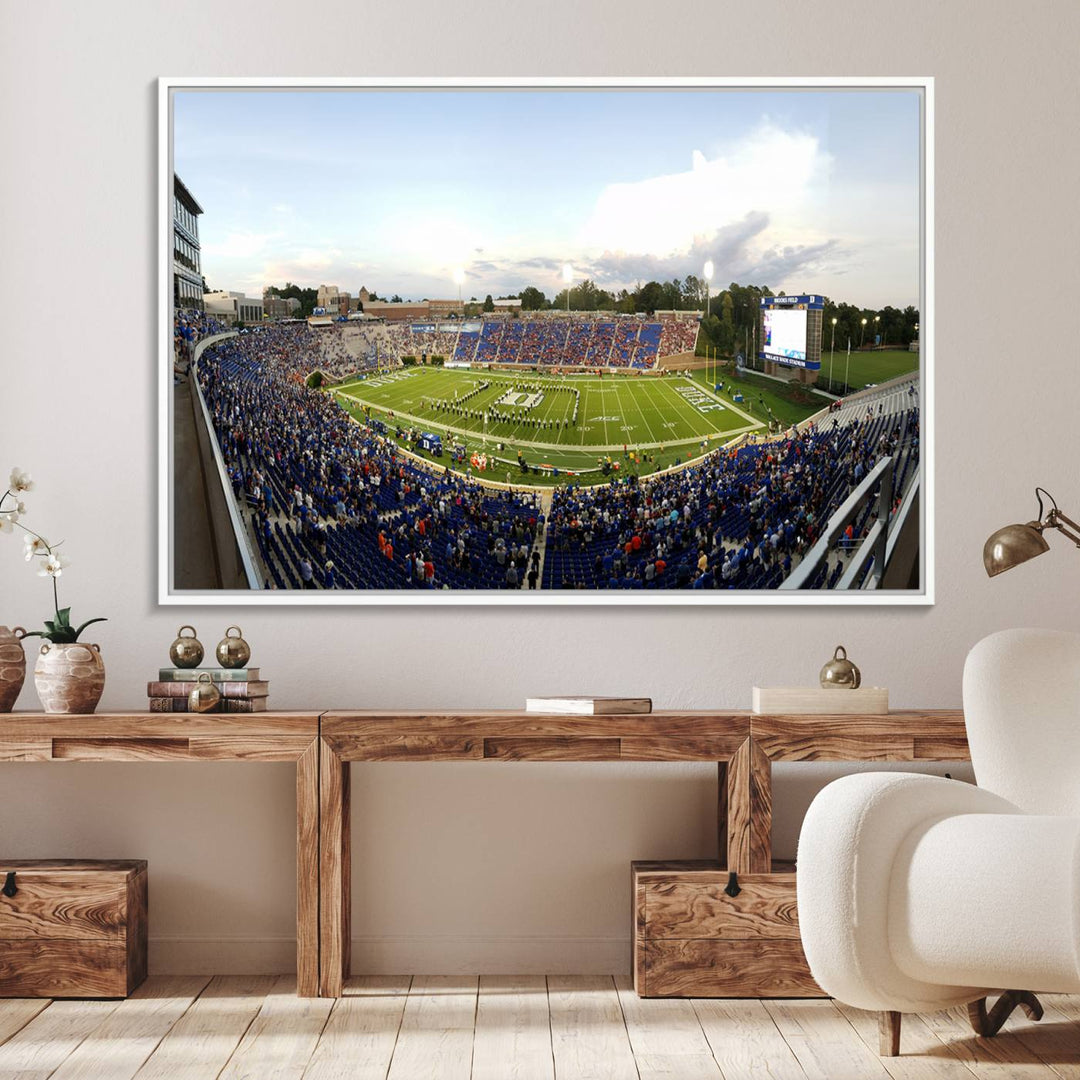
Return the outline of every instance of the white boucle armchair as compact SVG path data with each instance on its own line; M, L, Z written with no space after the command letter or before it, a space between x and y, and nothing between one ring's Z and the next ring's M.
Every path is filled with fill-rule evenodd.
M813 976L827 993L854 1007L881 1012L882 1054L899 1054L900 1015L966 1004L976 1033L992 1036L1018 1004L1035 1020L1043 1015L1034 991L1080 993L1078 947L1080 903L1080 635L1046 630L1009 630L983 639L969 654L962 679L965 720L977 787L945 778L896 773L862 773L830 783L811 804L802 829L798 848L797 899L803 945ZM988 1014L985 997L999 990L1003 994Z

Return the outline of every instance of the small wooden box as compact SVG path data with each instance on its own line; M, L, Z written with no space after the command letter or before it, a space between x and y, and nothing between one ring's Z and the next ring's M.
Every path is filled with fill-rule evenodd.
M147 862L143 860L94 861L62 860L0 860L0 997L43 997L116 998L128 996L147 976Z
M728 896L729 873L715 862L699 861L633 862L634 926L633 972L635 989L641 997L825 997L811 976L801 945L798 927L794 864L773 862L771 874L738 875L738 895Z

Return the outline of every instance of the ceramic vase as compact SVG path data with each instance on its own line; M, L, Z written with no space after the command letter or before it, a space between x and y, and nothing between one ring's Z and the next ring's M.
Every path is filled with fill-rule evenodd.
M53 714L88 714L94 712L103 692L105 681L105 668L98 644L56 644L44 641L36 660L34 674L38 695L45 712Z
M25 631L20 627L16 627L12 630L5 626L0 626L0 713L7 713L11 712L25 680L26 660L21 638Z

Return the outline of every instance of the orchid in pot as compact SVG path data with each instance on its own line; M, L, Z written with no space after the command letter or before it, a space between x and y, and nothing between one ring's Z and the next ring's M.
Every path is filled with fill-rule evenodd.
M45 621L43 630L22 633L21 637L39 637L44 639L35 666L35 684L44 709L49 713L93 713L104 689L105 670L98 645L79 642L80 636L87 627L106 619L97 617L74 627L70 620L70 608L60 608L58 580L69 565L67 557L58 550L63 542L51 543L21 520L27 512L21 496L33 490L33 481L28 473L16 468L11 471L7 490L0 497L0 534L21 530L24 534L24 560L36 564L38 576L51 579L54 603L54 618Z

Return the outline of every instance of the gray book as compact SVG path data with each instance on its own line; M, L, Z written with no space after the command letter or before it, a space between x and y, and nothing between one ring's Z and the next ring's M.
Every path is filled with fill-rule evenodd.
M213 682L256 681L260 680L260 668L239 668L235 669L221 668L161 668L159 672L159 680L165 682L197 682L201 674L209 674Z

